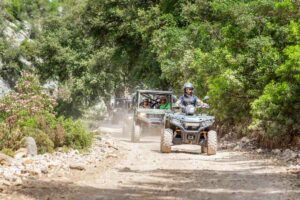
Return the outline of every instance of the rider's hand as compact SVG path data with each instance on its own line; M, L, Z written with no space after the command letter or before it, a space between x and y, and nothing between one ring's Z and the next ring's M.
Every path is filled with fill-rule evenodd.
M205 103L203 103L199 106L202 108L209 108L209 104Z

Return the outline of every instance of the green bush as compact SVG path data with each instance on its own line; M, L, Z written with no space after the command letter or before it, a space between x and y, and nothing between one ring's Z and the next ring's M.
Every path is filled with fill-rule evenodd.
M38 80L37 77L27 73L23 73L21 78L16 85L15 90L10 93L0 100L0 111L1 115L0 118L2 122L0 122L0 149L8 148L14 150L19 149L22 145L23 138L30 136L36 140L39 153L52 152L54 148L66 146L78 149L83 149L91 145L92 139L92 135L86 131L80 121L74 121L71 119L66 119L63 117L57 117L54 113L54 109L56 105L56 101L50 96L47 93L43 92Z
M5 148L1 150L1 153L5 154L9 156L14 157L15 154L13 150L8 148Z
M277 79L266 85L261 96L252 103L251 108L251 112L254 119L251 128L255 130L259 130L259 132L263 142L267 142L271 145L281 144L282 145L291 144L294 139L300 136L300 127L299 123L300 115L300 98L299 100L300 89L300 21L295 21L291 20L288 29L289 33L288 38L290 45L285 48L283 52L285 56L285 61L276 70ZM286 4L276 4L281 8L291 8Z
M40 153L53 152L54 148L54 144L53 142L46 133L39 129L28 127L23 127L21 131L24 135L25 136L30 136L34 138L36 142L38 148L38 152Z
M70 119L67 119L63 121L63 126L66 132L66 145L77 149L82 149L86 147L91 145L92 139L92 135L86 131L84 127L80 121L74 121Z

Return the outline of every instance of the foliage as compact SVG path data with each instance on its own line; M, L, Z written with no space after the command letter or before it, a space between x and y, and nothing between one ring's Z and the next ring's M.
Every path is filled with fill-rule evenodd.
M289 28L289 40L295 44L287 46L284 51L286 58L285 62L275 71L279 78L277 82L273 81L265 87L262 95L252 103L252 114L254 118L253 128L261 128L268 134L263 136L268 139L271 138L284 141L279 141L286 144L291 142L291 136L300 136L300 127L298 122L300 115L298 111L300 110L300 100L299 98L300 90L300 33L299 29L300 24L293 21L291 21Z
M3 99L0 99L0 126L0 136L1 140L0 145L0 149L7 148L15 150L21 146L23 138L27 136L32 136L36 141L40 153L50 152L57 147L68 146L74 148L82 149L89 146L91 143L92 138L91 134L87 132L79 121L74 121L71 119L65 119L62 117L57 118L54 112L54 108L56 105L56 101L50 95L43 91L36 76L23 71L22 77L16 84L15 90L6 95Z
M45 0L4 0L4 8L8 16L13 19L21 20L25 20L31 17L39 17L48 12L52 12L57 10L59 4L59 0L43 1Z
M5 154L9 156L14 157L14 153L15 154L13 150L11 149L5 148L1 150L1 153Z
M6 14L0 14L0 18L8 19L29 20L38 26L32 26L30 40L24 41L19 48L13 47L0 33L0 57L7 68L7 72L0 71L1 76L13 85L24 68L30 68L19 60L23 57L34 66L33 72L38 74L42 81L56 80L59 88L68 88L69 98L58 99L58 105L55 110L59 115L80 117L85 109L93 105L101 99L108 100L111 95L121 96L138 88L173 89L178 96L182 91L182 83L189 81L194 82L196 95L203 96L209 93L212 112L223 127L232 128L244 133L259 130L259 135L267 140L276 139L277 143L288 143L291 138L299 134L297 122L299 110L299 19L299 2L290 0L256 0L250 1L234 0L202 0L186 1L180 0L168 1L112 0L38 1L13 0L3 4ZM34 17L39 16L40 21L34 21Z

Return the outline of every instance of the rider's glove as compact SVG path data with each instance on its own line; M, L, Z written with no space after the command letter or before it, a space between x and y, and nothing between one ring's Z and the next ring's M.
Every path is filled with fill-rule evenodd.
M209 108L210 107L209 104L205 103L203 103L199 106L202 108Z

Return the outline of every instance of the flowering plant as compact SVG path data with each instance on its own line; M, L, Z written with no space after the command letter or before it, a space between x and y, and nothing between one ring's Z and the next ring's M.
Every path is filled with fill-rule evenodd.
M40 85L38 78L34 75L23 71L21 78L16 85L14 90L9 93L0 100L0 150L8 148L8 149L15 150L19 148L24 137L29 136L34 137L41 153L50 151L56 147L67 146L80 149L90 146L92 137L85 129L79 121L75 122L71 119L66 119L63 117L58 117L55 115L54 108L58 105L54 97L44 91Z
M39 82L37 77L31 74L26 72L22 72L22 77L15 87L15 90L9 93L2 99L0 99L0 121L4 119L10 128L13 128L19 120L23 117L32 117L40 112L44 112L46 111L50 113L54 114L54 109L57 104L55 99L48 94L44 91L42 89Z

